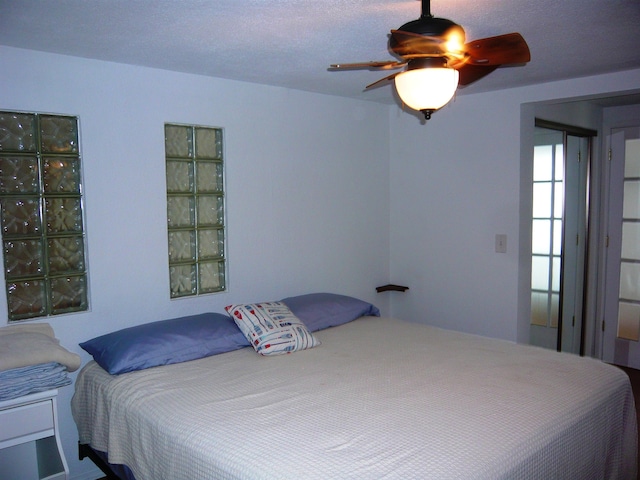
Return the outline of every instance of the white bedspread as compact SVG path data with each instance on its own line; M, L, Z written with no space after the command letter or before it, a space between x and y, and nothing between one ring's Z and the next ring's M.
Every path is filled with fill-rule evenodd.
M250 479L439 479L635 479L637 443L636 420L632 393L626 374L614 367L591 359L384 318L365 317L349 324L316 333L323 345L313 349L276 357L261 357L250 348L194 361L111 377L92 361L79 373L72 405L81 441L109 454L109 462L129 465L138 480Z

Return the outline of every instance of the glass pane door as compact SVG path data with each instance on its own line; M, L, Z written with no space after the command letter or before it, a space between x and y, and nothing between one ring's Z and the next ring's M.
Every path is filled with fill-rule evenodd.
M622 227L619 292L618 297L618 313L617 338L635 341L640 340L640 139L627 139L625 142Z
M530 344L580 354L582 349L583 307L587 237L588 171L591 139L590 134L569 131L565 128L544 128L538 125L535 130L535 138L533 162L533 194L531 252L531 303Z
M561 248L562 240L562 225L564 194L564 149L562 132L538 127L536 131L536 140L534 150L533 181L532 242L531 306L532 310L530 334L532 344L555 349L557 344L557 333L560 309Z
M640 127L614 128L608 138L608 143L610 156L609 171L608 226L607 230L608 246L606 251L605 303L604 308L602 357L604 361L634 368L640 369Z

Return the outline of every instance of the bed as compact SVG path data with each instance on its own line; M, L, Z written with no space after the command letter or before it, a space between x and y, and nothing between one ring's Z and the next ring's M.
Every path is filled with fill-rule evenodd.
M617 368L595 360L379 316L366 315L312 332L316 344L287 355L261 356L249 345L201 358L111 374L94 360L85 365L77 378L72 406L81 445L106 455L110 464L125 465L137 480L249 479L253 480L296 479L636 479L637 464L637 422L632 392L627 375Z

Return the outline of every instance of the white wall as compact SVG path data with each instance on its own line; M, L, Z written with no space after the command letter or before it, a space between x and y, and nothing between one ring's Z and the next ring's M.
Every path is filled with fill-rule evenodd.
M79 115L80 120L90 287L91 312L48 318L63 346L86 357L77 344L100 334L137 324L205 311L222 312L225 305L235 302L258 301L317 291L345 293L373 302L388 314L389 296L375 294L375 286L389 282L389 190L388 171L389 129L388 106L231 81L8 48L0 46L0 109ZM169 300L163 126L165 122L189 123L223 127L225 138L229 280L229 292L173 301ZM59 405L64 447L73 478L95 478L96 469L87 461L77 461L77 433L68 407L74 387L65 387L60 392ZM0 292L0 326L7 323L5 288Z
M422 321L442 327L506 339L523 341L522 316L528 329L528 319L519 307L528 300L519 293L518 284L530 256L520 256L520 182L521 106L526 103L636 90L640 84L640 70L562 81L488 93L459 95L452 103L436 113L426 125L396 108L390 113L391 129L391 280L409 286L410 290L391 299L393 316ZM497 233L507 234L507 254L495 253L494 242ZM534 118L532 114L524 117L532 131Z

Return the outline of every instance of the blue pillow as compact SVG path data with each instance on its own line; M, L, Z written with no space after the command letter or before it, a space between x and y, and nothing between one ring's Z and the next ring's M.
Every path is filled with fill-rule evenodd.
M316 331L350 322L362 316L381 316L378 308L371 304L353 297L329 293L313 293L299 296L289 297L282 300L296 316L302 320L310 331Z
M230 351L249 346L248 342L233 320L226 315L215 313L205 313L196 315L154 322L127 328L97 337L80 344L81 348L88 352L100 366L112 375L163 365L183 362Z

